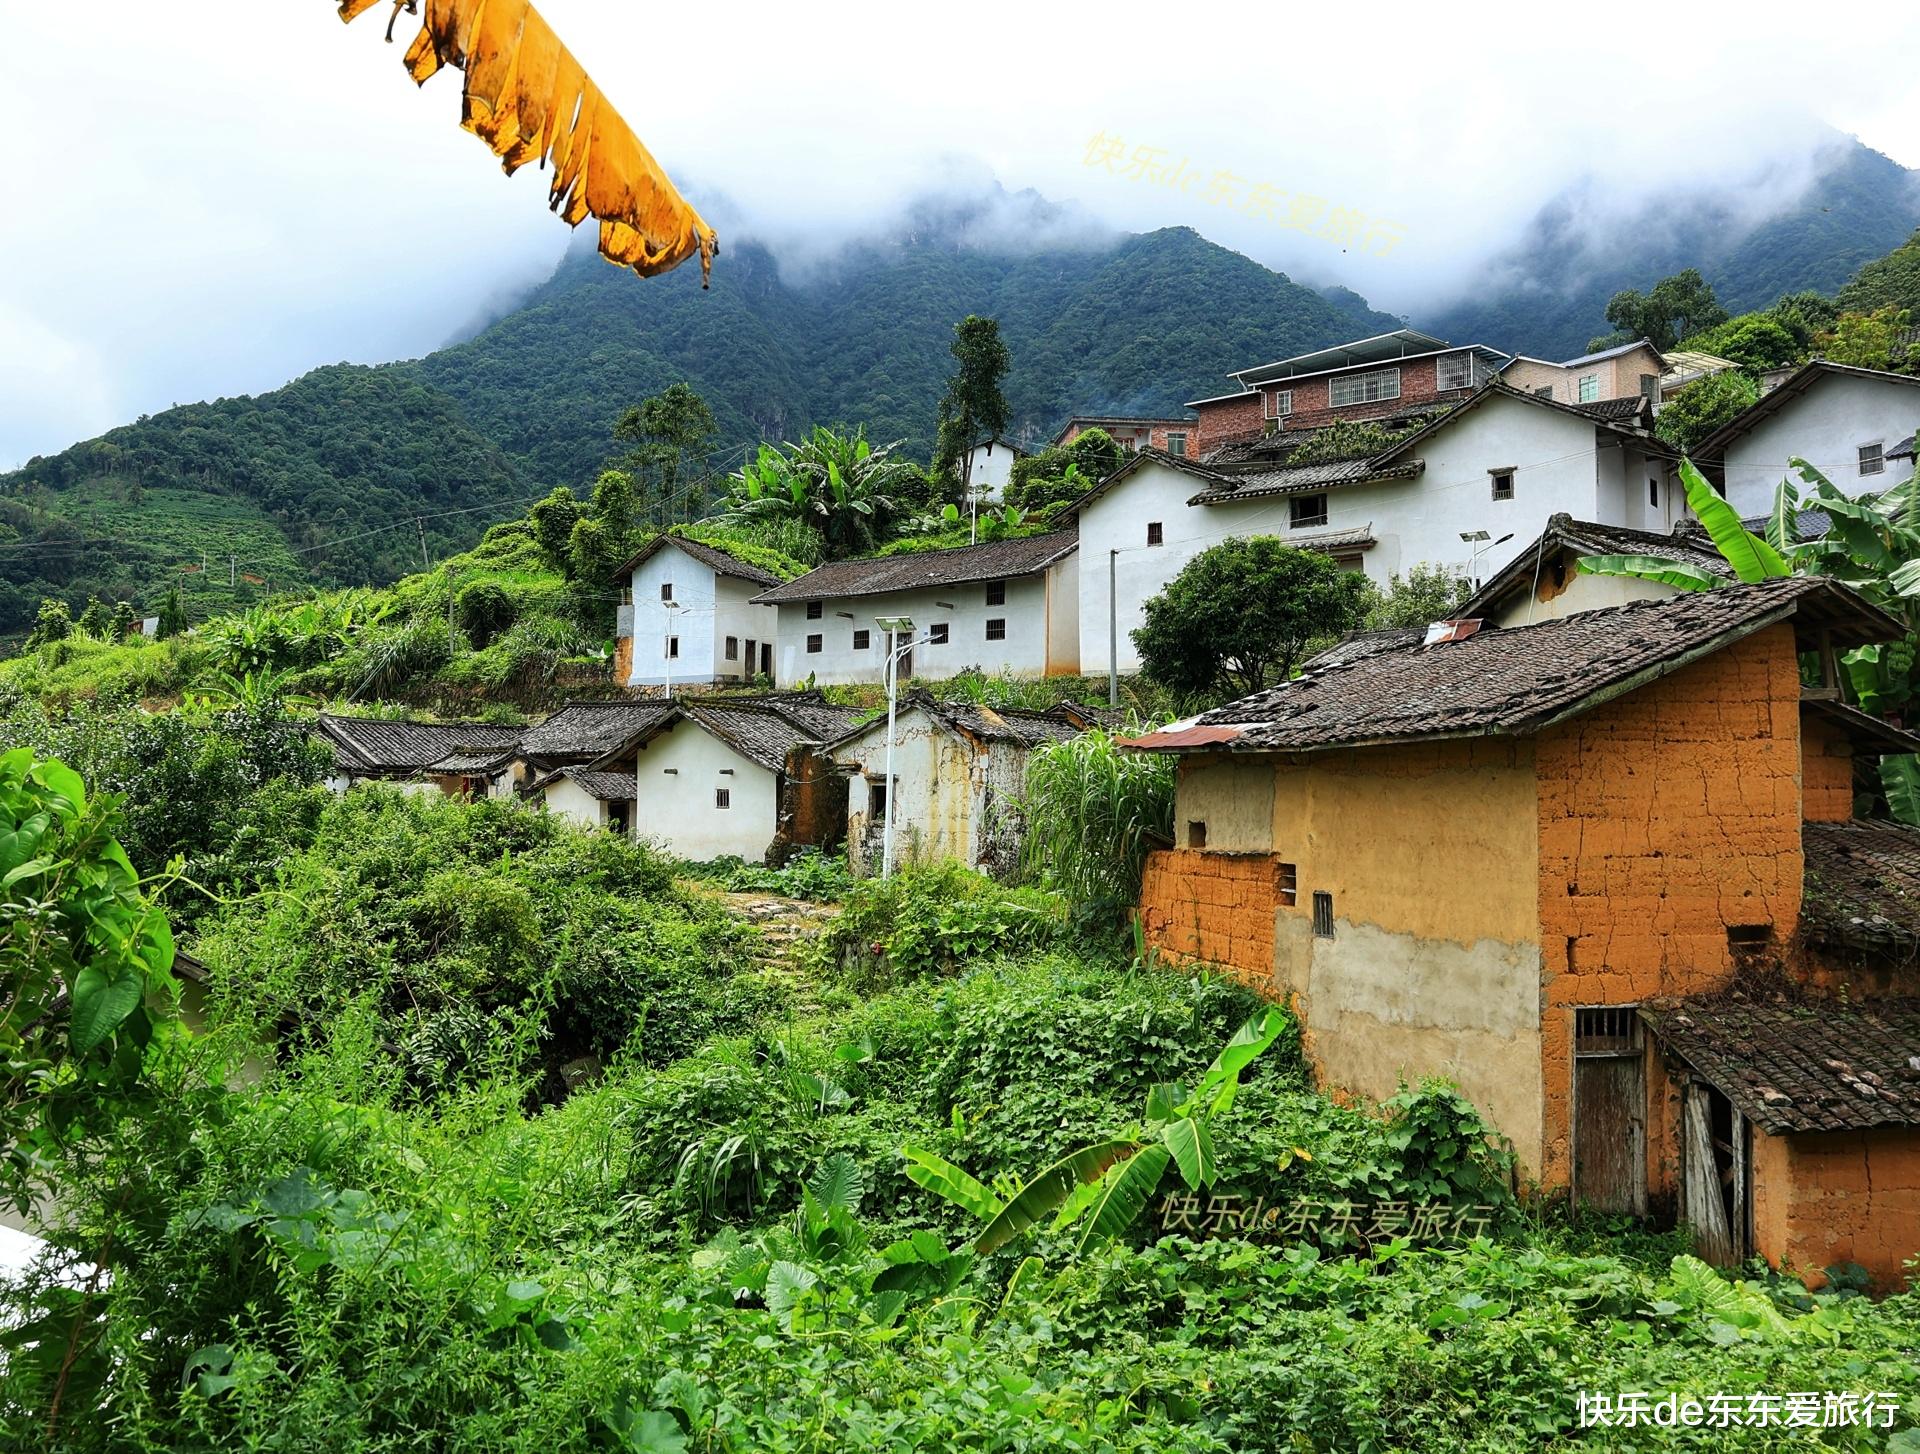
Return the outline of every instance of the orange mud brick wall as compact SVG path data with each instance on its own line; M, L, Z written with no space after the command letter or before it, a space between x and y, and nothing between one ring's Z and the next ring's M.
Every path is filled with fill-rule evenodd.
M634 639L631 635L617 638L612 669L612 679L614 686L622 688L627 687L632 675L634 648Z
M1764 1134L1755 1129L1752 1144L1752 1200L1755 1249L1777 1266L1790 1268L1818 1287L1823 1268L1849 1261L1868 1269L1879 1288L1906 1286L1903 1262L1920 1252L1920 1128L1899 1127L1860 1132Z
M1851 740L1832 723L1811 711L1801 713L1802 751L1803 813L1806 821L1847 821L1853 816L1853 752Z
M1182 850L1161 850L1150 855L1143 880L1140 915L1148 944L1170 956L1219 965L1261 992L1273 992L1275 896L1274 861L1270 855Z
M1543 959L1541 1065L1545 1102L1544 1184L1564 1186L1568 1180L1573 1006L1639 1003L1659 996L1701 994L1724 986L1734 974L1734 942L1762 934L1783 947L1795 934L1802 888L1799 676L1792 629L1780 624L1538 736L1539 927ZM1649 1125L1649 1186L1670 1185L1671 1145Z

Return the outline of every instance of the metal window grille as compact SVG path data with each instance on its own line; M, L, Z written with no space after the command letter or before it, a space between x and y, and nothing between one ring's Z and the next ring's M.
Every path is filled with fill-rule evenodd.
M721 810L730 809L731 803L730 789L722 787L715 790L715 808Z
M1858 465L1860 475L1876 475L1884 472L1884 461L1883 444L1879 442L1858 446Z
M1326 494L1295 496L1290 503L1290 528L1325 526L1328 522L1328 504Z
M947 644L950 638L950 626L946 623L937 623L930 626L929 631L929 644Z
M664 582L660 588L660 599L664 602L670 602L674 600L673 591L673 586L671 582Z
M1362 374L1337 377L1331 381L1330 406L1335 407L1397 399L1401 392L1400 368L1395 367Z
M1473 367L1474 355L1467 353L1442 355L1436 362L1436 387L1440 392L1470 387L1473 381Z
M1313 932L1315 937L1331 939L1335 937L1332 894L1324 891L1315 891L1312 898Z
M810 620L823 619L823 602L818 600L807 602L806 613L806 618Z
M1491 498L1496 501L1512 500L1514 496L1514 472L1510 470L1496 471L1491 474Z
M1002 618L989 618L985 624L985 640L1006 640L1006 620Z
M1575 1054L1580 1055L1614 1055L1638 1053L1640 1049L1640 1026L1636 1005L1577 1007L1575 1014Z
M1146 543L1150 546L1160 546L1163 542L1163 522L1148 522L1146 529Z
M857 650L867 650L870 646L870 634L868 630L863 629L853 632L853 647Z
M823 649L823 636L819 634L811 634L806 637L806 652L811 653L820 653Z
M985 592L985 604L989 606L1001 605L1005 603L1006 595L1006 583L1002 581L994 581L986 583Z

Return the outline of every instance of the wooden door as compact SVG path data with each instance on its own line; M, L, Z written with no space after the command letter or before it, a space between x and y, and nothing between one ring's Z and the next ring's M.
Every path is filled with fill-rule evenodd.
M1682 1215L1693 1231L1698 1256L1716 1266L1734 1266L1749 1254L1749 1193L1748 1130L1745 1120L1726 1097L1702 1081L1692 1080L1684 1087L1682 1109Z
M1574 1193L1579 1201L1599 1211L1646 1215L1645 1158L1646 1074L1637 1014L1630 1006L1576 1010L1573 1089Z

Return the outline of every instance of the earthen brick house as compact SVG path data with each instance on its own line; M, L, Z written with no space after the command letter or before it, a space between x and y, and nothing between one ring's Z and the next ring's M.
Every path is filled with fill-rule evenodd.
M1833 664L1835 652L1900 635L1897 623L1838 583L1796 577L1584 612L1527 626L1462 628L1434 644L1400 631L1345 643L1288 684L1134 740L1131 745L1180 755L1175 848L1150 859L1140 908L1148 938L1165 953L1220 965L1295 1006L1316 1071L1328 1087L1379 1099L1424 1076L1449 1077L1512 1142L1528 1178L1605 1210L1685 1216L1707 1254L1725 1263L1754 1251L1807 1272L1850 1259L1893 1281L1920 1240L1920 833L1852 819L1856 766L1920 742L1842 704L1830 685L1802 688L1802 658Z

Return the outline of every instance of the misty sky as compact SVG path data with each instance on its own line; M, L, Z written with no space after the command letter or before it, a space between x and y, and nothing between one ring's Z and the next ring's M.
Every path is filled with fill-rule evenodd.
M546 15L678 180L730 240L750 233L797 254L882 225L914 194L993 179L1070 204L1090 228L1186 225L1311 283L1346 282L1379 306L1403 312L1473 284L1475 265L1508 243L1541 200L1581 177L1601 204L1679 182L1770 175L1762 210L1799 175L1795 165L1833 126L1920 168L1920 91L1899 65L1920 52L1920 6L1879 2L1813 12L1702 4L1557 15L1542 5L1010 5L641 6L624 0L543 0ZM174 403L270 388L322 362L384 360L424 353L545 274L567 243L535 174L509 180L457 122L459 77L445 74L416 91L381 38L385 7L345 28L327 0L253 0L245 5L98 0L82 8L2 0L15 143L0 180L0 469ZM1388 256L1369 256L1208 203L1205 188L1163 187L1087 162L1095 136L1163 152L1168 162L1308 195L1404 234Z

